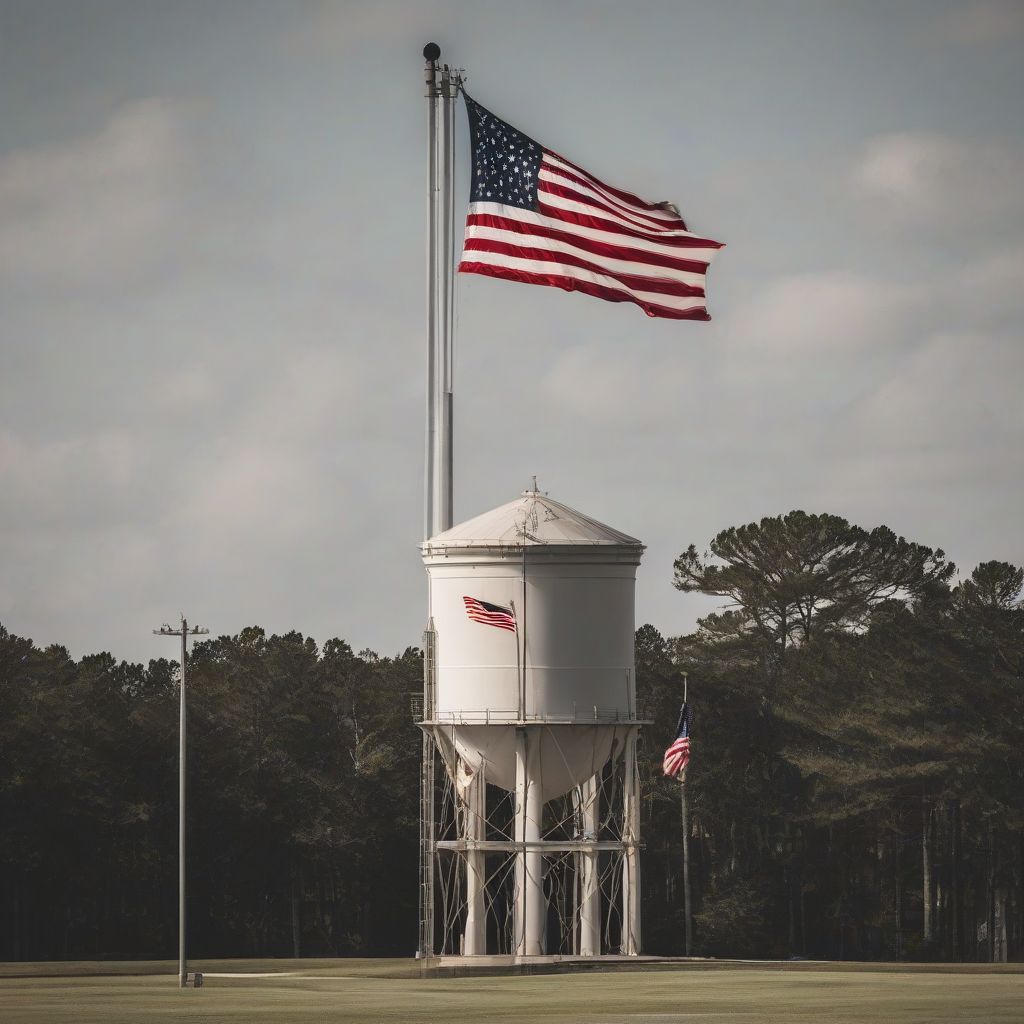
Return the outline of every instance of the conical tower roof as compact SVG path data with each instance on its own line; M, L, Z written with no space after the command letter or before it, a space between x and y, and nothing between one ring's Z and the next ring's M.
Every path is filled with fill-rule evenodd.
M604 546L634 549L638 553L644 549L642 542L557 501L537 489L525 491L516 499L457 525L429 539L423 546L423 550L508 547L583 547Z

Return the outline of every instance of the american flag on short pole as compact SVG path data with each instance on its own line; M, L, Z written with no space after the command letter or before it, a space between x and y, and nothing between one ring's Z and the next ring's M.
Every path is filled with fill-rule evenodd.
M512 609L482 601L465 595L463 599L469 618L476 622L516 632L516 619Z
M666 777L681 778L690 760L690 734L691 712L688 704L684 703L681 707L676 738L665 752L663 760L663 772Z
M654 203L607 184L502 121L464 93L471 129L472 183L464 246L459 271L582 292L605 300L638 304L650 317L709 321L705 298L706 270L722 243L689 232L677 209L668 202Z

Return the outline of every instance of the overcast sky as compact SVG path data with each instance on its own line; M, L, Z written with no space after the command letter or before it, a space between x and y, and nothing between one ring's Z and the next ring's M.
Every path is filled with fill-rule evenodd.
M424 334L425 121L421 48L433 38L446 59L467 69L471 94L503 118L613 184L677 204L693 230L727 242L709 276L710 324L651 320L634 307L469 275L460 279L456 367L456 522L516 497L536 472L542 490L648 544L638 583L638 618L671 635L690 630L705 604L672 590L672 558L723 528L799 508L838 515L944 549L964 570L987 558L1023 563L1024 324L1024 2L973 2L460 3L276 3L251 0L0 0L0 623L37 642L142 661L176 651L149 631L182 613L221 634L255 624L393 653L420 641L426 592L421 560ZM466 203L466 167L460 167L458 205Z

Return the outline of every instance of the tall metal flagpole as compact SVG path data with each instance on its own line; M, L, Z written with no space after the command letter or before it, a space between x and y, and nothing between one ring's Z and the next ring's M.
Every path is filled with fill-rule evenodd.
M437 44L429 43L424 47L426 96L428 100L428 225L427 248L427 363L424 539L429 539L435 532L434 512L436 421L437 340L436 336L437 316L437 258L437 100L439 94L437 80L437 60L441 53Z
M691 956L693 951L692 932L692 906L690 876L689 837L689 821L685 770L680 781L681 826L682 830L684 907L684 950L686 956ZM688 673L684 672L684 705L688 703Z
M452 77L448 65L444 65L441 76L442 129L439 136L441 179L439 218L440 222L437 289L439 294L441 355L438 367L439 400L438 463L439 487L438 502L438 528L447 531L453 524L452 510L453 469L452 323L454 311L452 307L452 174L453 170L452 137Z
M452 285L453 275L453 171L454 137L451 107L461 78L446 65L439 67L440 47L430 42L423 49L428 117L427 374L424 503L424 540L453 526L453 412L452 331L454 316ZM425 958L433 954L434 762L434 739L424 728L421 776L420 866L420 932L417 955ZM433 622L428 598L427 627L424 634L424 720L431 719L433 706Z
M180 696L179 703L179 981L179 987L184 988L187 982L186 935L186 665L188 636L208 634L209 630L202 627L189 628L186 619L182 616L180 629L173 629L165 623L159 630L153 630L154 635L181 636Z
M428 103L428 181L427 422L425 484L425 539L453 525L453 393L452 332L454 317L452 286L453 276L453 147L454 135L452 109L461 77L447 65L439 66L440 48L431 42L424 48L426 92Z

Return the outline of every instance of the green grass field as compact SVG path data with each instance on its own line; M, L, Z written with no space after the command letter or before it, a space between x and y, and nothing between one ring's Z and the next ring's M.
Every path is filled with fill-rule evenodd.
M596 1024L701 1024L747 1024L824 1021L851 1024L975 1022L981 1024L1024 1023L1024 965L938 967L920 968L889 965L759 965L691 964L573 974L493 977L421 978L413 961L376 960L206 961L193 966L207 975L201 989L178 990L174 963L0 964L0 1022L8 1024L141 1024L152 1021L179 1021L212 1024L266 1021L276 1024L312 1024L316 1022L484 1022Z

